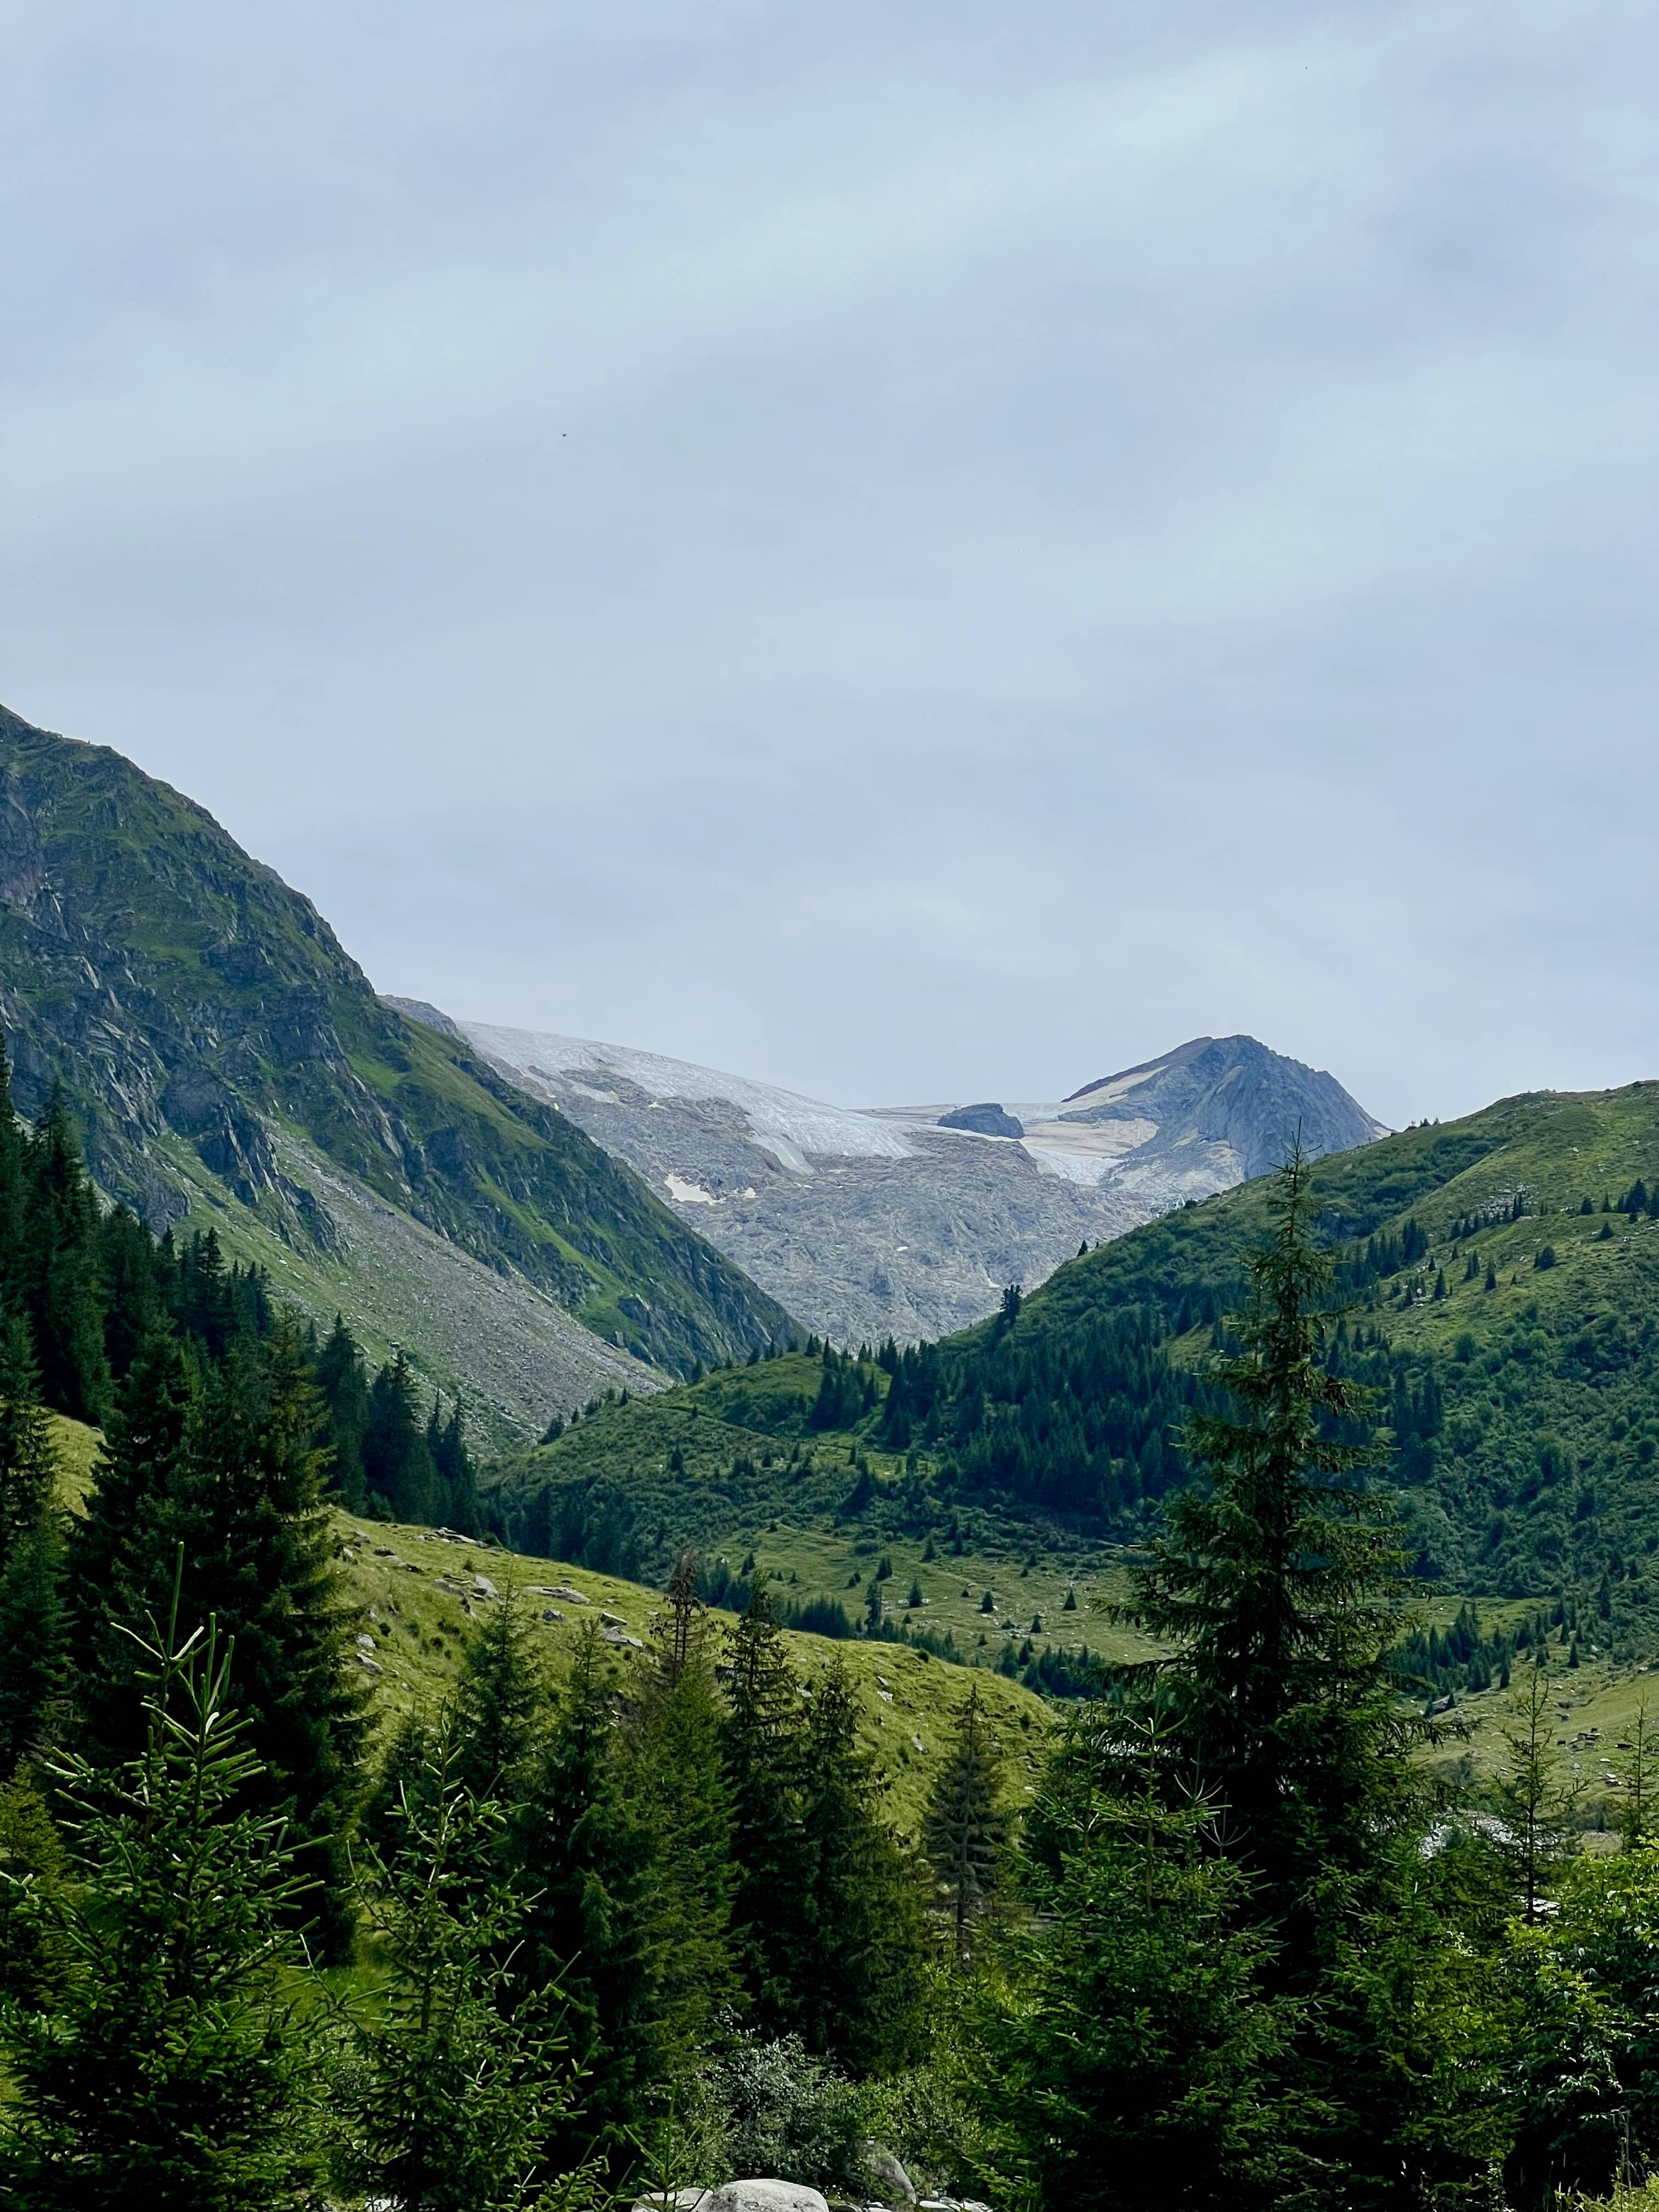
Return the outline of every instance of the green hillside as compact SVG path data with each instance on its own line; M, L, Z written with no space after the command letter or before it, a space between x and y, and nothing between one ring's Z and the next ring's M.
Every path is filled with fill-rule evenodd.
M1659 1084L1595 1094L1522 1096L1449 1125L1426 1125L1316 1164L1312 1182L1346 1313L1331 1348L1333 1362L1378 1392L1383 1480L1396 1491L1418 1571L1428 1584L1509 1598L1562 1590L1581 1597L1610 1651L1647 1649L1659 1621ZM1069 1263L1029 1297L963 1335L872 1364L827 1431L811 1427L821 1370L801 1360L771 1360L647 1404L609 1404L564 1436L493 1471L494 1510L505 1533L592 1525L727 1542L779 1523L768 1542L839 1528L939 1541L953 1528L981 1549L1028 1552L1109 1575L1110 1543L1133 1540L1186 1473L1172 1438L1240 1288L1239 1254L1265 1229L1267 1184L1260 1181L1162 1218ZM848 1512L860 1464L875 1483Z
M464 1545L423 1528L362 1522L335 1515L350 1588L374 1643L374 1712L382 1731L410 1710L434 1710L452 1680L467 1621L514 1590L552 1668L581 1621L599 1618L642 1643L665 1603L660 1591L554 1560L514 1557L483 1546ZM931 1659L927 1652L875 1644L847 1644L787 1631L786 1638L801 1683L807 1686L837 1660L848 1671L860 1711L860 1735L886 1785L888 1808L899 1825L915 1832L968 1682L961 1670ZM1023 1789L1034 1787L1047 1739L1051 1709L1015 1683L975 1675L998 1741ZM477 1595L475 1577L482 1575L501 1595L489 1601ZM619 1644L618 1664L633 1664L640 1655ZM735 1617L716 1613L716 1633L725 1635ZM576 1592L584 1603L547 1594L550 1589Z
M291 1254L287 1289L313 1309L344 1305L371 1337L403 1337L441 1380L464 1384L524 1433L542 1347L539 1418L605 1378L605 1356L569 1327L654 1367L679 1374L775 1339L788 1326L783 1311L558 1112L516 1091L460 1043L387 1008L309 902L242 851L202 809L109 750L52 736L0 709L0 1016L15 1061L17 1103L37 1112L54 1079L69 1090L98 1182L158 1229L184 1217L216 1228L229 1249L252 1258ZM514 1376L500 1376L489 1341L510 1327L529 1331ZM564 1338L534 1326L536 1310L563 1317ZM507 1316L488 1279L515 1286Z

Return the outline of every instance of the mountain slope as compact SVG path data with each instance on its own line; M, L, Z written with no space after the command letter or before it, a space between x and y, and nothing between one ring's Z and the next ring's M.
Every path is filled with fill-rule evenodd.
M203 810L112 751L52 736L0 709L0 1020L11 1042L20 1106L36 1110L54 1077L71 1093L97 1180L157 1227L194 1211L237 1249L291 1255L289 1286L302 1303L342 1304L371 1328L402 1319L438 1374L500 1329L503 1300L485 1296L484 1274L506 1282L526 1371L509 1389L499 1373L495 1414L518 1433L623 1374L650 1388L635 1361L674 1372L769 1341L788 1327L783 1310L547 1102L530 1098L465 1045L383 1005L310 902L244 853ZM424 1277L416 1294L397 1279L417 1249Z
M413 1001L392 1003L441 1029L566 1115L645 1180L809 1327L840 1342L938 1337L993 1310L1010 1281L1033 1286L1079 1249L1277 1164L1299 1124L1311 1152L1369 1143L1381 1130L1335 1081L1243 1037L1195 1040L1159 1060L1092 1084L1069 1101L851 1110L681 1060L590 1041L455 1021Z
M1505 1597L1565 1592L1607 1649L1645 1651L1659 1641L1659 1083L1609 1091L1510 1098L1456 1123L1421 1127L1318 1162L1311 1174L1320 1232L1337 1256L1337 1295L1349 1309L1333 1354L1341 1370L1377 1392L1384 1481L1398 1496L1416 1569L1430 1581ZM1173 1438L1221 1323L1243 1291L1241 1253L1266 1231L1270 1185L1261 1180L1167 1215L1063 1266L1015 1311L902 1358L878 1407L859 1407L841 1448L904 1455L917 1527L967 1515L1133 1537L1187 1474ZM501 1470L501 1497L528 1512L538 1483L573 1481L599 1439L568 1437ZM607 1408L605 1455L613 1483L660 1463L662 1443L642 1407ZM710 1378L730 1399L721 1419L759 1435L776 1427L762 1399L744 1408L740 1376ZM793 1504L781 1468L768 1494L746 1497L745 1510L788 1520Z

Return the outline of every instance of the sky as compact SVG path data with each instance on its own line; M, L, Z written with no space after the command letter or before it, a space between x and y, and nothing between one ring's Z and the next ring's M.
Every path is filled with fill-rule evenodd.
M11 0L0 185L0 700L42 726L112 746L192 796L319 907L376 984L473 1018L647 1047L852 1104L1055 1096L1198 1034L1243 1031L1334 1074L1387 1122L1459 1115L1505 1093L1659 1075L1654 932L1659 805L1659 18L1650 5L1527 0L291 0L281 9Z

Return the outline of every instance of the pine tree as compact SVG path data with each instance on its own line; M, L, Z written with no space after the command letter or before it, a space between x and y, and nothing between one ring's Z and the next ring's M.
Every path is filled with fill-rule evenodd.
M10 1776L20 1758L41 1747L61 1683L64 1656L61 1521L54 1497L57 1466L25 1325L20 1315L0 1312L0 1780Z
M22 1307L28 1291L23 1266L24 1153L22 1135L11 1094L9 1062L3 1039L0 1036L0 1304Z
M1577 1784L1562 1775L1553 1748L1552 1692L1543 1667L1528 1668L1519 1686L1511 1692L1508 1712L1499 1729L1503 1760L1492 1785L1492 1801L1507 1832L1502 1850L1510 1867L1524 1917L1531 1923L1541 1919L1551 1884L1577 1852L1578 1838L1571 1817L1579 1793Z
M285 1320L264 1346L235 1343L225 1364L209 1370L191 1415L177 1504L168 1526L184 1545L185 1619L216 1617L235 1642L231 1681L264 1771L268 1804L289 1803L295 1840L306 1847L305 1868L325 1882L318 1908L325 1942L337 1953L349 1939L344 1835L365 1728L365 1692L348 1679L345 1662L353 1618L345 1604L321 1492L320 1453L313 1442L323 1415L296 1328Z
M1226 1804L1228 1848L1253 1871L1261 1909L1285 1930L1285 1970L1304 1978L1319 1954L1313 1928L1342 1884L1362 1874L1412 1801L1405 1759L1412 1734L1398 1718L1389 1655L1401 1629L1403 1580L1385 1505L1358 1486L1369 1449L1334 1441L1330 1431L1364 1418L1364 1399L1322 1364L1327 1322L1320 1306L1331 1265L1308 1235L1308 1166L1294 1154L1272 1197L1273 1239L1249 1261L1253 1305L1238 1324L1242 1352L1218 1364L1212 1379L1239 1409L1191 1416L1183 1439L1187 1457L1209 1478L1177 1494L1168 1508L1169 1529L1133 1576L1133 1618L1174 1650L1155 1670L1160 1699L1169 1699L1184 1771Z
M143 1755L113 1777L76 1759L56 1774L74 1880L32 1883L33 1909L60 1966L52 1989L6 2016L10 2098L0 2110L0 2197L35 2212L87 2212L87 2207L188 2206L191 2212L276 2212L301 2200L309 2166L297 2122L305 2089L276 1974L295 1948L284 1929L301 1901L281 1819L241 1808L258 1793L258 1766L229 1704L228 1651L211 1632L180 1636L176 1627L145 1647L147 1741Z
M653 1937L653 1853L661 1826L636 1800L619 1755L615 1671L595 1623L580 1629L512 1815L514 1851L532 1900L526 1924L526 1972L532 1984L557 1983L562 2000L561 2023L583 2078L580 2119L553 2135L550 2158L571 2165L592 2148L605 2159L619 2186L633 2165L638 2143L655 2121L658 2092L684 2065L685 2054L672 2044L659 2010Z
M801 2029L808 2046L859 2074L891 2070L915 2060L923 2041L922 2002L926 1935L922 1893L911 1862L876 1809L880 1796L872 1759L858 1744L858 1708L844 1670L838 1664L825 1671L811 1702L802 1814L811 1869L800 1983L810 1996Z
M383 2004L355 2021L353 2061L335 2091L336 2174L349 2190L387 2195L407 2212L516 2212L531 2199L585 2206L599 2200L596 2176L558 2174L549 2160L553 2142L579 2109L579 2087L567 2044L550 2026L551 1993L515 1987L509 1960L526 1923L526 1900L501 1870L505 1814L494 1800L475 1798L459 1778L460 1752L452 1736L435 1740L422 1785L404 1798L397 1844L390 1856L368 1858L366 1901L391 1973Z
M95 1426L102 1418L110 1380L103 1346L103 1304L96 1269L99 1214L61 1085L54 1085L46 1109L24 1146L21 1293L30 1323L45 1403Z
M629 1718L627 1779L633 1816L648 1839L647 1848L653 1869L644 1938L653 1985L653 2008L662 2079L687 2079L708 2035L710 2022L737 1993L729 1925L737 1873L732 1857L732 1802L721 1761L724 1716L709 1650L706 1613L695 1596L695 1561L684 1554L671 1581L669 1612L653 1624L651 1667Z
M467 1632L454 1698L454 1765L457 1776L475 1797L514 1802L533 1754L544 1700L544 1687L520 1601L512 1586Z
M973 1684L956 1720L951 1743L936 1780L924 1818L923 1840L951 1911L955 1953L960 1964L966 1965L971 1958L973 1926L998 1887L1009 1826L1002 1807L1005 1782L1003 1761L993 1741L976 1682Z
M1281 2119L1264 2094L1286 2045L1291 2017L1285 2001L1262 1997L1266 1943L1247 1909L1249 1875L1220 1850L1213 1809L1203 1798L1168 1805L1164 1777L1174 1748L1154 1711L1140 1721L1117 1710L1104 1717L1112 1735L1107 1757L1091 1740L1103 1719L1087 1713L1074 1721L1034 1813L1042 1846L1027 1856L1024 1881L1031 1912L1010 1924L998 1943L998 1971L968 1985L965 2045L947 2054L960 2095L989 2124L997 2197L1048 2205L1085 2203L1112 2212L1161 2212L1164 2206L1263 2206L1304 2200L1275 2187Z
M765 2033L781 2033L797 2020L805 1994L800 1975L804 1905L810 1863L801 1816L806 1730L793 1668L763 1585L756 1578L746 1612L732 1634L728 1656L728 1711L723 1731L723 1762L732 1808L732 1850L738 1870L732 1915L734 1951L750 1996L754 2021Z
M181 1347L170 1326L156 1325L145 1335L119 1384L82 1518L71 1527L69 1547L69 1620L82 1747L95 1763L119 1765L139 1755L145 1736L137 1647L132 1632L164 1607L174 1571L185 1438L193 1397L192 1380Z
M368 1493L379 1499L393 1520L411 1522L434 1522L438 1519L439 1480L416 1413L413 1373L401 1351L376 1376L369 1395L368 1421L363 1443L363 1467Z
M316 1378L327 1407L326 1442L332 1455L329 1478L349 1512L362 1513L368 1501L364 1454L370 1419L369 1389L361 1351L340 1314L337 1312L331 1332L314 1364Z

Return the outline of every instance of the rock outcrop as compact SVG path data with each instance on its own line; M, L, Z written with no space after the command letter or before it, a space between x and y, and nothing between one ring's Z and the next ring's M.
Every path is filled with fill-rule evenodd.
M1157 1060L1099 1079L1061 1101L859 1110L838 1108L736 1076L621 1047L461 1022L401 1000L410 1016L459 1028L474 1051L568 1115L647 1182L809 1328L840 1343L940 1337L993 1311L1009 1282L1032 1288L1077 1251L1277 1165L1297 1131L1312 1155L1364 1144L1382 1131L1334 1079L1243 1037L1195 1039Z

